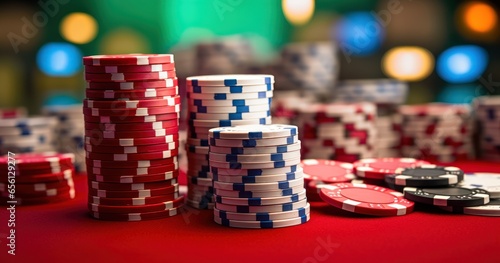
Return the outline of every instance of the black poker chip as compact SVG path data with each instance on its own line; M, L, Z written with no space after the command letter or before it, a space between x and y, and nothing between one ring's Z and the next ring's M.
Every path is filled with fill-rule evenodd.
M404 187L404 197L409 200L420 203L438 206L454 206L458 207L471 206L480 206L489 203L490 199L489 193L485 190L477 188L473 189L470 189L458 187L436 188L422 188Z
M403 186L422 187L441 187L454 185L460 182L464 179L464 172L457 167L449 166L423 165L415 168L409 168L397 169L395 174L386 175L385 180L388 184Z

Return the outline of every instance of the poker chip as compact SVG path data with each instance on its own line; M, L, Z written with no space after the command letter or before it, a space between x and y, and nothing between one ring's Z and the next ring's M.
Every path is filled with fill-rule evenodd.
M476 188L480 188L485 190L489 193L491 198L500 198L500 174L496 173L466 173L463 181L459 183L459 187L467 188L471 189Z
M38 169L43 168L50 168L56 166L64 166L71 165L74 160L74 154L68 153L63 154L59 153L51 152L47 152L43 153L34 153L16 154L15 158L16 162L17 169L30 168L34 168ZM0 167L7 169L9 162L9 158L6 156L0 156Z
M276 190L262 191L246 191L230 190L226 190L215 188L213 189L213 193L220 196L223 196L239 198L267 198L274 197L287 196L300 193L305 188L300 185L294 187Z
M242 221L236 220L222 219L219 217L215 216L214 219L215 222L221 225L239 228L277 228L293 226L303 224L309 221L311 215L304 215L306 216L301 216L293 218L287 219L276 220L260 221Z
M306 193L304 189L302 192L288 196L275 197L263 198L239 198L225 197L214 195L216 202L223 204L243 206L255 206L272 205L276 205L280 204L297 202L306 198Z
M261 85L270 84L274 83L274 76L270 75L247 74L249 75L214 75L198 76L188 77L187 82L188 86L226 86L249 85Z
M240 106L191 106L187 109L191 112L197 113L201 113L218 114L225 113L227 114L232 113L243 113L258 112L262 112L269 111L269 105L267 101L264 101L264 104L260 105Z
M292 125L270 125L260 126L256 127L255 125L242 125L244 126L230 127L226 127L216 128L209 130L209 133L212 138L219 139L258 139L282 137L287 137L294 136L298 134L297 127ZM257 130L259 132L254 132Z
M271 104L273 98L271 96L270 98L248 99L242 99L224 100L202 99L196 99L190 100L193 102L187 108L198 107L237 107L248 106L267 105Z
M85 153L88 181L88 208L91 216L97 219L121 221L136 221L162 218L175 215L183 203L183 199L179 194L179 186L177 180L179 173L178 157L180 148L179 123L181 98L178 91L178 83L173 56L169 54L130 54L126 55L104 55L84 57L86 86L83 113L84 122L82 143Z
M443 209L450 212L457 213L472 215L483 216L500 216L500 199L491 199L489 203L485 205L466 207L455 206L455 207L450 206L440 207Z
M293 151L289 152L283 153L259 154L246 155L230 154L220 154L211 152L209 155L209 159L216 162L246 162L250 163L255 162L262 162L283 161L287 160L300 158L300 151Z
M264 118L260 118L241 120L195 120L191 119L189 122L190 125L196 127L221 127L236 126L243 125L266 124L270 124L271 122L271 117L266 117Z
M188 93L188 99L203 100L207 100L209 99L217 101L221 100L223 101L227 100L254 99L273 98L273 92L271 91L262 91L264 92L242 93L213 93L209 94L193 93Z
M5 197L0 197L0 202L4 203L11 202L15 202L17 206L18 205L40 205L49 204L68 201L75 198L75 192L73 188L70 192L54 196L34 197L20 197L17 194L15 198Z
M53 152L57 151L57 141L54 132L56 128L58 120L54 117L48 116L39 116L35 117L26 117L1 119L0 126L0 156L11 152L19 154L21 153L40 152Z
M422 160L418 160L413 158L370 158L366 159L362 159L353 163L354 173L358 176L366 178L382 180L384 179L386 175L396 173L396 170L403 168L410 168L430 164L427 162Z
M210 146L210 152L218 154L244 155L251 155L272 154L276 154L292 152L297 151L301 149L301 143L297 142L292 144L272 146L260 147L251 148L237 147L226 147Z
M187 91L193 93L209 94L212 93L225 93L229 94L236 93L250 93L270 91L273 90L273 86L270 83L265 85L252 85L226 86L222 87L216 86L187 86Z
M300 179L295 179L286 181L282 181L269 183L255 183L251 184L235 183L228 183L217 181L213 181L213 187L216 189L226 190L241 191L276 191L280 190L294 187L303 186L304 182L303 183L303 178L298 178Z
M215 119L226 120L241 120L249 118L263 118L270 117L271 115L270 111L263 111L259 112L247 112L239 113L241 112L235 113L202 113L190 112L189 114L192 119L207 120Z
M302 171L296 171L298 172L293 172L281 174L274 175L248 176L241 176L233 175L227 176L210 174L209 176L213 179L221 182L234 183L263 183L276 182L297 179L305 177Z
M303 172L299 165L293 165L279 168L275 168L253 169L230 169L214 167L210 167L210 171L215 175L222 175L229 176L233 175L238 176L252 176L273 175L284 174L288 173Z
M300 165L304 172L304 178L306 182L315 181L326 183L334 183L349 182L354 179L355 179L355 175L353 173L353 165L349 163L318 159L306 159L301 161Z
M307 203L305 207L294 210L282 212L262 213L237 213L224 211L214 208L214 216L219 218L223 220L225 219L229 220L250 221L262 221L279 220L288 219L306 216L306 215L310 214L310 205Z
M215 203L215 207L219 210L230 212L243 213L249 213L272 212L282 212L294 210L305 207L307 203L307 199L303 199L295 202L284 203L277 205L254 206L236 205L230 205L224 204L217 202Z
M338 83L335 92L335 100L347 102L358 102L367 101L379 104L401 104L405 103L408 94L409 86L407 83L393 79L364 79L362 80L345 80Z
M338 183L324 186L319 193L322 200L333 206L350 212L375 216L397 216L409 214L413 211L414 203L404 198L402 193L393 191L386 188L372 185L344 183Z
M209 141L210 146L234 147L252 147L271 146L275 146L293 144L299 142L298 136L291 136L287 137L270 138L264 139L216 139L211 137Z
M474 99L473 103L475 122L475 126L477 141L477 152L480 158L495 162L500 159L500 136L498 136L498 121L500 118L500 96L495 96L489 95L487 96L481 96Z
M464 172L456 167L445 167L433 165L420 165L422 166L411 168L400 168L396 169L395 174L390 174L385 177L386 182L392 184L400 186L427 187L449 186L454 185L462 181L464 177Z
M489 194L486 190L476 188L474 189L470 189L458 187L436 188L422 188L404 187L404 197L415 202L437 206L451 206L456 207L481 206L489 203L490 199Z
M27 109L23 107L18 107L16 108L0 108L0 119L8 119L19 118L23 118L27 116Z

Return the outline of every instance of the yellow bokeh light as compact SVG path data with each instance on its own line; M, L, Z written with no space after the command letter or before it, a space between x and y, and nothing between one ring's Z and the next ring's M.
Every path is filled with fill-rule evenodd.
M416 81L424 79L431 74L434 67L434 56L427 50L420 47L396 47L387 52L382 59L382 68L387 76L401 80L410 81Z
M312 17L314 13L315 5L315 0L282 0L282 7L285 17L291 24L298 25L302 25L308 22Z
M97 36L98 26L96 20L91 16L87 14L83 13L76 12L68 15L62 20L60 28L60 32L63 37L67 40L74 43L79 44L85 44L93 40Z
M470 29L477 32L482 33L486 33L494 29L496 25L498 18L496 13L494 9L489 5L485 3L479 2L471 2L463 7L463 18L466 26Z

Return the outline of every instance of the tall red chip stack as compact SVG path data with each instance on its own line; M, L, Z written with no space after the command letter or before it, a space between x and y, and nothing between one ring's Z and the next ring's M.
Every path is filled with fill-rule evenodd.
M176 180L179 174L177 157L179 145L179 116L181 100L179 96L173 54L131 54L129 55L89 56L83 58L87 86L83 109L85 124L85 145L89 192L88 205L92 217L103 220L126 221L137 221L163 218L176 215L183 204L183 197L179 196L179 186Z

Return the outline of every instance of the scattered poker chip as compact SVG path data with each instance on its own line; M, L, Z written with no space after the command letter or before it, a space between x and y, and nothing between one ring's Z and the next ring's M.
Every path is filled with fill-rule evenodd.
M140 205L130 206L115 206L90 203L89 201L88 206L89 210L93 212L106 213L139 213L156 212L170 209L178 207L182 205L184 201L184 197L181 197L171 201L161 202L153 204Z
M273 212L283 212L287 211L296 210L300 208L304 208L307 204L307 199L303 199L295 202L284 203L277 205L254 206L238 205L231 205L215 202L215 208L225 211L229 212L246 213L258 213L262 212L266 213Z
M173 88L178 86L178 78L168 78L170 79L148 80L141 81L123 82L86 82L86 90L112 90L123 91L142 90L156 88Z
M460 169L456 167L448 166L448 167L432 165L420 165L422 166L411 168L397 168L395 174L387 175L385 178L386 182L392 184L402 186L425 187L434 187L455 185L463 180L464 176L464 172Z
M271 116L271 114L269 110L265 110L267 111L253 112L246 112L240 113L242 112L232 113L203 113L191 112L189 113L190 117L190 118L200 120L211 120L215 119L222 120L243 120L253 118L253 119L257 119L269 117Z
M261 191L245 191L231 190L227 190L215 188L213 189L213 193L217 195L222 196L240 198L265 198L274 197L287 196L300 193L304 190L303 184L298 186L282 189L277 190Z
M472 189L473 188L480 188L485 190L489 193L491 198L500 198L500 173L466 173L464 179L458 186L460 187Z
M210 138L209 142L210 146L235 147L256 147L275 146L293 144L299 142L298 136L290 136L288 137L271 138L263 139L220 139Z
M491 199L489 203L485 205L477 206L465 207L456 206L454 207L450 206L440 207L443 209L450 212L457 213L461 213L470 215L485 216L500 216L500 199Z
M87 99L97 100L108 99L129 99L133 100L146 99L150 98L153 99L157 99L158 97L171 96L178 96L178 90L177 86L172 88L151 88L140 90L125 90L127 91L122 90L118 91L114 90L89 90L91 89L86 90L86 95Z
M233 113L242 113L261 112L265 112L270 111L270 107L268 103L260 105L242 106L209 106L211 107L203 106L190 106L188 109L190 112L197 113L220 114L224 113L226 114Z
M242 120L191 120L190 119L189 124L195 127L208 127L212 128L217 127L221 127L234 126L245 125L270 124L271 122L271 117L267 117L263 118L248 119Z
M396 173L396 170L402 168L408 168L417 167L423 165L430 164L427 162L422 160L418 160L413 158L369 158L367 159L362 159L353 163L354 173L358 176L366 178L376 179L383 180L387 174L392 174Z
M83 65L100 66L108 66L131 65L147 65L169 63L174 63L174 56L171 54L124 54L122 55L99 55L89 56L83 57Z
M354 179L355 179L355 175L353 173L353 165L349 163L328 160L318 159L306 159L301 161L301 166L304 173L304 177L305 181L319 181L325 183L336 183L349 182Z
M97 136L89 137L85 137L85 144L89 144L95 146L111 146L128 147L148 145L155 145L164 143L168 143L177 142L179 139L179 135L176 133L172 134L155 137L148 138L147 137L141 138L121 138L117 139L111 138L105 138ZM159 135L163 133L160 129Z
M221 210L214 208L214 216L215 216L221 219L233 220L250 221L263 221L278 220L289 219L293 218L302 217L310 214L310 205L307 203L305 207L294 210L282 212L260 213L241 213L229 212Z
M157 115L143 116L135 116L133 117L129 116L125 117L119 116L84 116L85 122L98 123L122 124L145 123L173 120L178 119L180 115L178 111L173 113L169 113Z
M124 176L102 175L96 175L88 172L88 176L89 180L98 182L113 183L142 183L155 182L169 180L176 178L180 175L178 171L173 171L171 172L162 173L156 174L135 176Z
M298 172L293 172L281 174L274 175L248 176L241 176L233 175L227 176L210 174L209 177L213 179L221 182L234 183L266 183L283 181L290 180L298 179L304 177L304 174L300 171L296 171Z
M174 179L155 182L147 183L133 183L129 184L123 183L106 183L93 181L89 180L88 184L90 188L98 190L117 191L126 191L143 190L165 188L177 183L177 181L174 177Z
M120 221L138 221L151 220L160 219L177 215L180 211L179 210L182 206L169 209L155 212L139 213L108 213L94 212L90 212L90 215L94 218L101 220Z
M242 206L258 206L277 205L281 204L297 202L300 200L306 200L306 191L304 190L297 194L286 196L277 197L261 198L237 198L214 195L216 202L223 204Z
M292 152L282 153L260 154L245 155L231 154L226 154L210 153L208 158L212 161L219 162L240 162L245 163L268 162L283 161L287 160L300 158L300 151L290 151Z
M200 93L204 94L219 93L225 93L229 94L236 93L250 93L270 91L273 90L273 87L270 83L265 85L248 85L242 86L244 85L234 86L225 86L221 87L217 86L187 86L187 91L191 93Z
M403 198L403 194L383 187L363 184L340 183L323 186L320 192L320 197L327 203L340 209L356 213L377 216L397 216L409 214L413 211L414 203Z
M297 126L289 125L285 125L276 124L272 125L246 125L231 127L222 127L211 129L209 131L210 136L215 139L262 139L282 137L289 137L293 136L298 135Z
M138 146L123 146L125 147L117 146L93 146L90 144L85 144L85 150L89 152L104 153L124 153L122 154L137 153L156 152L158 151L178 149L179 147L179 141L170 142L170 143L150 145Z
M174 149L172 150L167 150L155 152L140 153L134 154L112 154L100 153L86 152L86 157L90 159L95 159L113 161L133 161L150 160L170 158L178 155L178 149Z
M103 160L93 159L87 159L87 165L97 168L106 169L127 169L131 168L133 169L153 167L159 166L163 166L177 163L178 161L177 156L171 158L165 159L152 160L132 161L122 161L120 162Z
M151 197L131 198L108 198L93 196L88 196L88 203L100 205L117 206L140 206L145 205L156 204L166 202L173 201L179 198L179 193L175 192L174 193L163 195Z
M248 85L261 85L270 84L274 83L274 76L270 75L247 74L249 75L214 75L198 76L188 77L187 82L188 86L225 86Z
M92 82L103 82L107 81L114 82L125 82L146 80L150 80L165 79L169 78L172 79L177 77L175 70L170 71L150 72L141 72L111 73L85 73L85 80Z
M89 195L100 197L109 198L139 198L159 196L173 193L178 192L178 184L174 184L161 188L151 189L139 190L121 191L101 190L90 188L89 191Z
M279 168L293 166L300 164L300 157L295 159L290 159L282 161L259 162L222 162L217 162L210 159L210 166L213 167L227 169L240 169L249 170L256 169Z
M101 123L91 123L89 122L85 123L85 128L90 130L97 129L103 131L121 131L125 130L132 131L138 131L151 130L166 129L180 126L179 125L179 122L176 118L171 120L161 121L157 122L141 123L121 124Z
M238 147L226 147L210 146L210 152L214 153L223 154L242 155L240 154L247 155L272 154L277 153L285 153L290 152L297 151L301 149L301 142L296 143L283 145L271 146L250 148Z
M231 176L235 175L240 176L252 176L271 175L275 175L294 172L302 171L301 167L297 165L278 168L251 169L231 169L219 168L211 166L210 171L215 175L220 175Z
M270 105L272 101L272 98L260 98L258 99L242 99L224 100L202 99L193 99L191 104L190 104L188 108L191 107L232 107L253 106L260 105Z
M108 66L99 66L85 65L85 72L90 73L120 73L135 72L133 73L142 72L152 72L171 71L175 69L175 63L164 63L162 64L138 65Z
M268 183L251 183L247 184L243 183L228 183L217 181L212 182L215 189L227 190L240 191L278 191L282 189L285 189L299 186L303 187L304 183L302 178L292 180Z
M294 226L302 224L308 222L310 218L309 214L303 216L287 219L276 220L260 221L242 221L236 220L222 219L217 216L214 217L214 221L219 224L225 226L240 228L276 228Z
M480 206L490 203L489 195L486 190L478 189L470 189L458 187L436 188L422 188L404 187L404 197L415 202L437 206L458 206L462 207L471 206Z
M86 108L113 109L111 110L128 109L132 109L154 107L162 107L179 105L181 102L180 96L173 97L165 97L157 99L143 100L126 100L104 101L98 101L86 99L83 102L83 106Z
M273 96L273 92L271 91L262 91L264 92L244 93L234 93L230 94L224 93L214 93L210 94L192 93L188 93L187 97L189 98L187 99L202 100L207 100L209 99L217 101L222 100L222 101L229 100L239 100L244 99L242 100L253 99L257 99L272 98Z

